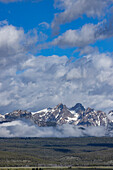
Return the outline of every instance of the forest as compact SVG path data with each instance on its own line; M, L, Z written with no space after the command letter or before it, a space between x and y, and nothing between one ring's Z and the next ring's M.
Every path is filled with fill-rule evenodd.
M101 166L107 167L108 166L112 167L113 165L113 138L105 137L81 137L77 138L0 138L0 167L58 167L56 166L65 167L77 167L81 166L85 167L86 166L90 167Z

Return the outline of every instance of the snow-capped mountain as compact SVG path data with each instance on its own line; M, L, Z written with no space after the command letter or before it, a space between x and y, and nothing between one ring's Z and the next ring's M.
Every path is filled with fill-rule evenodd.
M31 112L24 111L20 110L15 110L15 111L8 113L5 114L3 118L4 118L4 121L9 122L19 119L23 119L21 118L27 119L31 119L32 115Z
M113 111L110 111L108 115L104 112L100 111L97 111L89 107L85 109L83 105L79 103L77 103L74 107L70 108L67 108L67 106L61 103L59 104L53 108L48 108L35 112L30 112L26 111L18 110L8 113L4 115L0 115L0 123L7 122L9 122L20 119L25 119L29 120L33 123L39 126L53 126L66 124L70 124L82 127L91 126L103 126L107 127L109 124L111 125L113 121Z
M74 107L70 108L70 109L65 106L67 105L60 104L53 108L46 109L38 112L35 112L32 117L34 122L40 126L55 125L60 125L68 123L70 124L82 126L107 126L110 120L109 119L105 113L101 111L97 111L93 109L89 108L85 109L82 105L83 104L77 103Z
M5 120L5 116L1 114L0 115L0 122L4 122Z
M111 121L112 123L113 121L113 110L111 110L110 112L109 110L108 117Z
M34 114L33 115L32 117L34 122L37 124L39 125L37 126L43 126L60 125L68 123L72 124L72 123L74 124L75 122L75 125L78 117L78 115L74 110L74 112L69 110L66 106L67 105L59 104L57 106L53 108L49 108L45 110L40 111Z

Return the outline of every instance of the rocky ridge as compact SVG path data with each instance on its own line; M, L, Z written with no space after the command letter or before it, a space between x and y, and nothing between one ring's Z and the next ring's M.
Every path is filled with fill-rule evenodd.
M25 119L29 120L33 123L37 125L42 127L45 126L53 126L67 124L67 123L70 124L82 127L95 126L102 126L109 127L113 126L113 111L111 111L107 114L104 112L100 111L96 111L96 110L89 107L85 109L83 105L81 103L77 103L74 107L70 108L67 108L67 106L61 103L56 106L57 107L44 109L43 110L35 112L31 112L19 110L12 111L14 112L7 113L4 115L0 114L0 123L9 122L13 122L11 121Z

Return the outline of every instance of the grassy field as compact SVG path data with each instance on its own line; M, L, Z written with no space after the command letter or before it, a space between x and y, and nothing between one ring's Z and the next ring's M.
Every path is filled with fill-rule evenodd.
M16 168L18 167L9 167L5 168L7 167L3 168L5 167L0 168L0 170L67 170L71 169L76 170L93 170L91 169L96 170L109 170L113 169L113 168L108 166L109 167L103 167L105 166L101 167L103 166L98 167L97 166L93 167L36 167L38 168L34 167L27 167L29 168L21 167Z
M97 169L98 168L94 166L102 166L105 168L112 168L113 164L113 138L106 137L100 138L92 137L89 137L85 138L0 138L0 167L16 167L17 170L19 166L20 167L38 167L38 169L40 169L46 167L53 169L57 168L58 169L68 169L73 167L73 169L77 169L78 166L79 170L81 165L85 170L86 166L89 167L93 167ZM60 166L59 168L56 166ZM7 168L5 169L9 169L11 168Z

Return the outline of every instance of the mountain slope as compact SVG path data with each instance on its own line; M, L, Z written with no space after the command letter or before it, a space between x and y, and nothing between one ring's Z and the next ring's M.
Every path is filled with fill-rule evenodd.
M83 104L77 103L75 106L69 109L65 106L67 105L60 104L53 108L46 109L38 112L35 112L32 117L33 117L33 121L39 126L45 126L60 125L68 123L69 124L80 126L106 126L106 128L111 121L105 113L101 111L97 111L93 109L89 108L85 109L82 105Z
M78 126L82 127L95 126L103 126L107 127L109 124L111 128L111 126L113 121L113 111L110 111L108 115L105 113L101 111L97 111L89 107L86 110L84 107L81 103L77 103L74 107L70 108L67 108L67 106L61 103L59 104L53 108L48 108L35 112L31 112L19 110L16 110L12 112L8 113L4 115L0 115L0 123L9 122L16 120L24 119L28 119L33 123L39 126L56 126L65 124L69 124Z
M53 124L51 125L60 125L68 123L72 124L72 122L76 122L78 117L78 114L76 113L72 114L74 113L70 111L66 106L67 105L63 105L62 103L60 104L59 104L55 107L53 109L49 108L51 109L46 109L46 112L44 112L44 110L38 112L34 114L33 114L32 118L33 116L33 121L40 126L47 125L51 126L49 125Z

